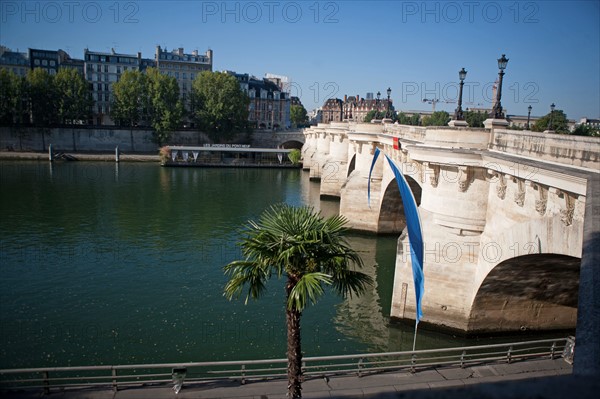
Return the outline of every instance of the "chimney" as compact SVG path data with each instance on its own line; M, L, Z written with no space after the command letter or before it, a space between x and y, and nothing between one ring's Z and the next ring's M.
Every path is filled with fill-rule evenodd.
M198 50L193 50L192 55L197 56L198 56Z
M344 95L344 102L347 102L347 95Z
M179 56L183 56L184 52L184 50L181 46L178 50L178 54Z

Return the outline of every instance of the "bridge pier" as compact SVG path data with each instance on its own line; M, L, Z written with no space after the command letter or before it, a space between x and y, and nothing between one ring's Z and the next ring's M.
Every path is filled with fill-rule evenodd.
M325 130L316 133L316 140L315 151L313 154L311 159L309 176L310 180L320 180L321 178L323 166L329 153L331 139Z
M351 171L345 183L341 188L340 209L340 214L348 219L350 227L355 230L371 232L378 232L379 208L381 197L380 193L382 184L383 172L383 159L380 157L375 164L371 175L370 186L370 207L367 196L367 191L369 184L369 171L372 161L376 143L372 141L353 140L352 142L354 157L355 169Z
M321 129L315 128L306 129L304 134L305 136L305 143L302 148L301 152L302 156L303 170L310 170L312 163L312 158L316 151L318 133L319 134Z
M320 192L321 196L340 197L341 193L341 188L346 180L348 167L348 141L347 136L344 130L334 129L326 131L331 138L329 153L325 158L321 173L321 177Z

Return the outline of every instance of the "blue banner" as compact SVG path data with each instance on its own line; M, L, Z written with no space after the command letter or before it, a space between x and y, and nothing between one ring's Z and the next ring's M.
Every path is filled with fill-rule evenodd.
M418 323L422 316L422 298L424 291L423 252L423 239L420 219L416 201L408 183L395 163L386 155L385 156L395 176L402 200L407 227L411 254L413 278L416 297L416 322ZM379 155L380 149L376 148L373 160L369 174L368 197L370 203L370 183L371 173L376 160Z
M371 175L375 164L377 160L380 153L379 147L378 149L376 146L374 156L372 162L369 172L368 185L368 205L370 209L370 189Z

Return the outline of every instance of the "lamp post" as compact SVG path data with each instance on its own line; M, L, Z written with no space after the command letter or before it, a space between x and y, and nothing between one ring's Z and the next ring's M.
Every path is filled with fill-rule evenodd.
M496 96L496 100L493 108L489 115L492 119L505 119L502 111L501 99L502 85L504 73L504 69L505 69L509 60L505 56L505 54L502 54L502 57L498 59L499 77L499 82L497 91Z
M374 119L378 119L379 108L379 104L381 95L382 94L378 91L376 95L377 96L376 105L376 115L375 113Z
M550 107L551 109L550 118L549 123L547 129L549 131L553 131L553 113L555 109L555 105L553 102Z
M390 103L391 89L392 88L388 87L387 92L387 105L386 114L386 118L390 117L388 116L390 108Z
M455 111L454 116L454 120L464 120L464 117L462 107L462 100L464 81L466 77L467 73L467 72L463 67L459 72L459 77L460 81L459 90L458 105Z
M530 116L532 108L532 107L530 104L528 107L528 114L526 128L528 130L530 130Z

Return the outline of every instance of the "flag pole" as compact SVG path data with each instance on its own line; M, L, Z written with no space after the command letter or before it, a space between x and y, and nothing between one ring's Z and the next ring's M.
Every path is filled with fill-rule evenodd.
M412 351L414 352L416 348L417 329L418 327L418 319L416 319L415 322L414 334L413 347Z

